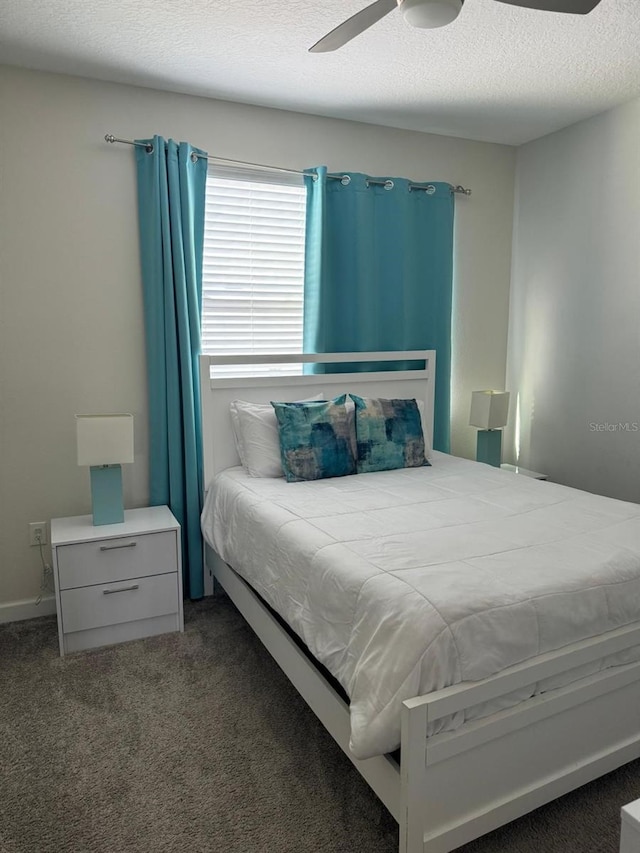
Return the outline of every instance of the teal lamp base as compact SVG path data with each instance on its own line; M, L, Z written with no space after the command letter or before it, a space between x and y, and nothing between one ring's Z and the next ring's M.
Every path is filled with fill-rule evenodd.
M124 512L122 492L122 474L120 465L107 465L103 466L90 466L93 521L94 526L124 522Z
M493 430L479 430L477 436L477 450L476 457L477 461L497 467L501 466L501 446L502 432L498 429Z

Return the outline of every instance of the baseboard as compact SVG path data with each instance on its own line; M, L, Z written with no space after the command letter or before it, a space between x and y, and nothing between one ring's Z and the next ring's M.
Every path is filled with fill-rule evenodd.
M33 599L4 603L0 603L0 624L16 621L20 621L45 616L51 615L56 613L56 602L54 596L47 596L42 599L38 606Z

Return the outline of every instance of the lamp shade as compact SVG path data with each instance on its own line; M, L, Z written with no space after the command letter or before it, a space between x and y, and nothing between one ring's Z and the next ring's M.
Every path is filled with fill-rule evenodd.
M91 415L84 414L76 415L77 443L77 460L79 466L90 466L111 465L123 463L132 463L134 459L134 446L133 415L126 413Z
M489 430L498 429L506 425L508 418L509 392L491 390L473 391L470 415L470 425L475 426L483 430Z

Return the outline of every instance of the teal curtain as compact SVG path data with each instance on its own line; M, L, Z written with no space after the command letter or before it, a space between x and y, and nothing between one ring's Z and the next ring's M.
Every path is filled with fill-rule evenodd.
M454 197L449 183L431 183L428 190L412 188L406 178L371 177L358 173L347 173L344 180L328 177L326 167L315 168L317 177L305 176L307 187L307 212L304 317L304 349L309 352L386 351L413 349L436 349L436 378L434 448L449 451L450 421L451 324L452 295ZM353 366L322 366L325 372L352 370ZM391 189L370 181L393 183ZM371 365L358 365L363 370Z
M151 140L137 140L148 147L136 147L139 226L145 322L149 408L149 488L151 505L168 505L181 525L182 533L184 593L192 599L202 598L204 591L202 547L200 520L202 496L202 450L198 358L200 351L201 292L205 194L207 167L206 154L183 142L179 143L156 136Z

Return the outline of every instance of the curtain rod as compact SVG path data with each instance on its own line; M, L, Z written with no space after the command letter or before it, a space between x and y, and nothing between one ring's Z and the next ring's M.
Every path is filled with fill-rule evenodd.
M432 184L422 184L413 182L409 182L409 191L418 190L424 191L429 195L436 193L436 187ZM367 187L374 185L383 186L386 190L390 190L394 188L394 183L392 179L378 180L367 178L366 183ZM347 174L327 174L327 178L333 180L339 180L344 185L348 185L351 181L351 176ZM455 186L449 184L451 193L457 193L470 196L472 191L459 185Z
M274 166L270 166L263 164L251 163L229 159L200 154L193 152L192 157L198 159L202 158L212 162L217 162L226 163L279 172L290 174L303 175L311 174L310 172L295 170ZM107 143L119 143L131 145L144 148L149 153L153 153L153 144L117 138L111 134L106 134L104 138Z
M191 156L195 159L202 158L212 162L217 162L280 172L288 174L304 175L316 175L313 171L308 170L304 171L285 168L263 164L251 163L230 159L199 154L194 151ZM126 144L144 148L149 153L153 152L153 144L118 138L111 134L106 134L104 138L106 142ZM409 189L423 190L430 194L435 192L435 186L428 184L409 183ZM388 189L392 189L394 185L392 180L378 181L369 178L366 185L380 185ZM351 179L349 175L333 174L328 174L327 178L334 180L339 180L345 185L349 183ZM471 190L458 185L449 185L452 193L456 193L471 196Z

